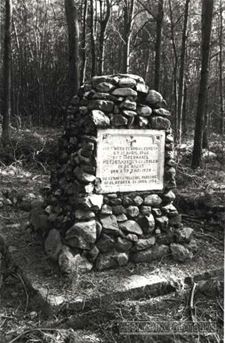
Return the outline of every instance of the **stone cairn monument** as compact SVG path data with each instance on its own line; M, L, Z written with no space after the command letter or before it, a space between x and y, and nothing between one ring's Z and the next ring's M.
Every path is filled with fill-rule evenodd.
M173 190L176 186L175 177L174 142L170 120L170 112L162 106L166 103L160 93L149 89L141 77L130 74L118 74L93 77L90 83L85 84L80 90L79 95L73 98L68 108L64 134L59 141L58 156L58 163L51 177L51 189L42 206L42 215L47 216L47 223L43 235L46 254L58 263L62 271L69 274L76 270L84 272L94 269L99 271L125 265L129 262L150 262L168 255L181 262L191 258L196 247L191 237L193 229L182 226L180 215L173 204L175 197Z

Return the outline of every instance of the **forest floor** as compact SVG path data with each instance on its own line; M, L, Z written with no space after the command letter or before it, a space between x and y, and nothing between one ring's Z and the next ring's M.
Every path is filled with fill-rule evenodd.
M186 276L223 268L223 233L225 221L225 142L215 135L211 138L209 151L205 151L202 168L193 171L190 167L192 146L189 140L177 149L177 180L178 186L176 204L183 216L183 223L194 228L194 235L200 249L191 263L177 266L170 258L150 265L142 264L136 266L128 265L122 274L120 270L101 273L92 273L80 278L75 285L68 285L47 260L43 252L41 244L35 238L29 228L29 202L43 194L49 183L50 170L54 165L56 146L60 131L50 130L27 131L14 132L11 146L8 151L0 150L0 232L6 236L6 242L11 254L22 261L23 270L13 267L1 288L0 307L0 343L22 343L34 342L39 343L120 342L222 342L223 334L223 275L219 273L189 284L176 285L168 294L159 294L153 297L149 296L128 297L121 300L115 299L111 303L82 311L78 314L67 313L61 309L51 312L45 303L41 304L41 299L32 294L22 276L26 273L26 265L30 265L30 272L34 274L41 269L44 277L56 283L55 294L66 293L71 286L74 293L81 295L91 288L93 293L114 292L115 274L120 279L133 274L144 275L147 271L155 275L178 274L186 271ZM178 335L152 336L144 334L155 321L162 326L169 321L183 327L191 321L207 322L208 333L201 333L201 328L197 326L195 334L182 337ZM134 331L134 320L138 326L139 335L131 335ZM127 329L130 334L120 333ZM21 207L21 198L25 199Z

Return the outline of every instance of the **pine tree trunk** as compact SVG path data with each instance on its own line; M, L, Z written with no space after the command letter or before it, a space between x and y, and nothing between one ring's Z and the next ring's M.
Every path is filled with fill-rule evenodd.
M159 90L160 82L160 71L161 57L160 59L161 51L161 42L162 38L161 35L163 19L163 4L164 0L158 0L158 12L156 20L156 33L155 52L155 63L154 82L154 89L158 91Z
M183 134L186 134L187 130L187 115L186 117L187 111L187 107L186 109L187 101L187 86L188 85L184 84L184 94L183 101L182 112L183 116L182 125L182 130Z
M74 0L64 0L65 6L65 10L66 18L68 29L68 34L69 56L69 88L70 96L77 94L80 85L79 74L79 27L77 10L75 5Z
M134 4L135 0L129 0L131 1L130 5L128 0L124 0L123 12L124 18L124 29L123 38L124 42L123 55L123 63L122 72L124 73L128 73L130 69L130 47L131 39L132 23L134 8Z
M101 18L100 25L100 31L99 44L100 48L99 67L99 75L102 75L104 72L104 68L105 50L105 34L107 26L110 16L110 5L109 0L106 0L106 13L104 18L102 18ZM102 4L102 0L100 2L100 12L101 17L102 17L102 11L103 13Z
M224 106L223 87L223 15L222 0L220 0L220 22L219 41L219 82L220 102L220 124L219 131L221 135L224 135Z
M203 139L202 146L203 149L207 149L209 148L208 133L208 115L206 112L205 116L204 121Z
M94 28L94 0L90 0L91 5L90 7L91 11L90 12L91 30L91 57L92 55L91 62L92 60L91 69L91 75L92 77L96 75L96 60L95 45Z
M178 60L177 51L175 39L175 30L174 26L173 13L171 0L169 0L169 9L171 25L171 37L172 45L174 56L174 60L173 77L173 81L174 109L175 123L174 121L175 126L175 130L176 140L177 141L178 124L177 109L177 78Z
M186 0L185 7L184 18L184 22L182 36L182 45L181 49L180 66L179 77L178 98L178 144L181 144L182 140L182 114L184 86L184 75L185 59L186 43L187 35L187 31L188 13L190 0Z
M207 88L206 95L205 107L204 114L204 120L203 135L202 148L204 149L208 149L209 147L209 143L208 139L209 133L209 124L208 107L208 90Z
M130 36L129 34L127 35L126 36L123 52L123 73L128 73L130 68L130 55L129 57L130 53Z
M210 49L210 40L212 24L213 8L213 4L214 0L202 0L202 33L201 54L202 58L201 67L201 71L199 91L197 110L195 126L194 146L193 150L192 161L192 168L196 168L200 166L201 162L202 149L203 131L204 115L206 99L207 94L208 76L209 53Z
M8 143L10 138L10 125L11 103L11 0L5 0L5 12L4 37L3 60L3 98L2 109L3 113L2 134L2 141L5 146Z
M86 24L87 20L88 6L87 1L89 0L85 0L84 4L83 15L83 21L82 36L81 53L82 58L81 69L81 74L80 78L81 80L81 84L83 84L85 82L86 72L87 59L86 52Z

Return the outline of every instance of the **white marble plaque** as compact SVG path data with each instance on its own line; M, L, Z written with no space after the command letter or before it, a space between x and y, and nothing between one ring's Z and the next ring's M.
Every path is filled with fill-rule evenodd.
M100 193L125 192L156 190L163 190L164 161L165 143L165 132L157 130L147 130L139 129L135 130L131 129L106 129L102 130L98 130L97 155L97 170L96 175L101 181L101 189Z

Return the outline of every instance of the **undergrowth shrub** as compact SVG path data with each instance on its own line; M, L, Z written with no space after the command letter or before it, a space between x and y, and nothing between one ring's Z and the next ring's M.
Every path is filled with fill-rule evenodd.
M21 130L12 132L10 141L8 145L3 147L2 143L0 143L0 160L2 164L8 165L20 161L23 165L32 164L36 164L40 166L40 163L45 165L47 169L53 162L54 164L56 159L57 145L57 141L60 134L58 131L49 129L42 132L39 129L39 132L32 130Z

